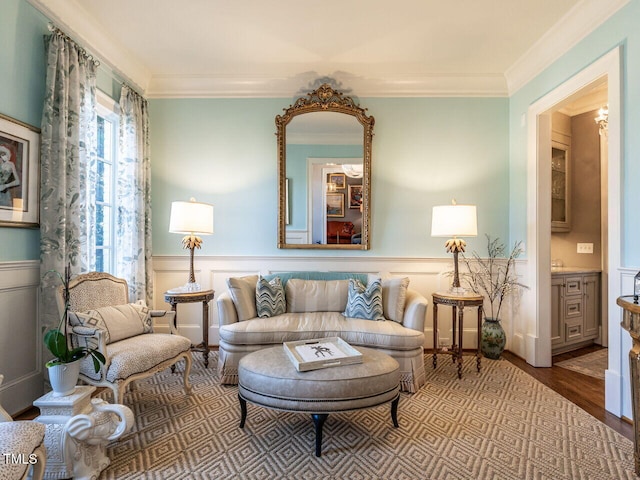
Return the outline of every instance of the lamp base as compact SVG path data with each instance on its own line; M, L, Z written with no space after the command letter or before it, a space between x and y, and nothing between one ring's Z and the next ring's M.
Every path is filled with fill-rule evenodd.
M168 293L172 294L187 293L193 293L198 292L202 290L200 284L193 282L188 282L182 286L178 287L168 290Z
M456 287L452 285L449 290L449 293L455 295L462 296L466 294L467 293L467 289L464 289L466 288L460 286Z

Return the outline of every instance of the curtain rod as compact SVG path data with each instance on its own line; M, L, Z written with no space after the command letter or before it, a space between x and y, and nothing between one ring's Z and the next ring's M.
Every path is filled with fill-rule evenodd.
M100 61L94 57L83 47L66 33L51 22L48 22L48 30L53 33L60 35L68 41L73 43L78 49L88 60L93 62L96 67L100 66Z
M78 42L57 26L51 21L48 24L48 30L53 33L61 35L66 39L71 42L85 55L88 60L93 61L96 67L100 66L101 62L92 55ZM136 87L126 81L120 73L113 71L113 67L107 62L108 67L111 71L111 75L114 80L123 85L125 85L131 90L139 95L143 98L145 98ZM114 74L118 77L113 76Z

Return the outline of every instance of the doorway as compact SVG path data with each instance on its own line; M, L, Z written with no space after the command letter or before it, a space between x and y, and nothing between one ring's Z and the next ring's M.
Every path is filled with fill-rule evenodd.
M604 290L608 299L617 298L620 294L620 283L611 272L617 272L620 265L620 180L621 147L620 134L621 104L620 48L616 48L596 61L530 106L528 113L528 183L527 206L528 223L527 242L531 267L528 272L531 291L527 322L529 326L526 354L526 361L533 366L548 367L552 365L551 328L551 202L552 184L550 171L552 147L552 116L554 112L584 96L594 89L605 84L609 104L607 165L606 172L607 190L606 224L603 229L606 234L606 258L602 265L605 273ZM610 347L605 383L606 410L619 416L622 411L622 386L620 341L621 327L610 321L607 327L608 343ZM606 318L615 318L616 307L614 302L608 301Z

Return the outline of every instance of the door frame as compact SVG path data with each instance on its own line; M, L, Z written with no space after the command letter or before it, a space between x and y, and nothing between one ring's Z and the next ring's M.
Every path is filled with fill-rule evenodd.
M527 154L527 247L530 265L528 283L530 287L530 303L527 308L526 361L535 367L551 367L551 260L550 256L551 216L551 176L549 168L551 151L551 114L600 83L607 82L609 107L608 128L608 166L607 170L608 188L607 223L608 249L603 267L608 269L603 277L608 279L608 310L610 319L619 318L615 315L616 305L612 300L621 295L619 276L610 274L619 270L621 263L621 226L620 222L622 185L621 180L621 47L616 47L537 101L530 105L527 113L528 137ZM605 383L605 408L616 415L620 415L622 405L621 398L622 389L620 340L622 328L615 322L608 322L609 363Z

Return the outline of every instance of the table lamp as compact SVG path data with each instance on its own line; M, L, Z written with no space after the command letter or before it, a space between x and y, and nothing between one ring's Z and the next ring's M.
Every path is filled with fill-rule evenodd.
M450 292L463 295L466 290L460 286L458 263L458 254L465 251L466 242L458 236L477 236L477 214L475 205L457 205L454 199L451 205L437 206L433 206L431 236L436 237L452 237L447 240L445 244L447 252L453 253L454 259L454 276L452 285Z
M185 292L196 292L201 290L200 285L195 281L194 268L194 248L201 248L202 240L197 234L202 235L213 234L213 217L214 209L213 205L199 202L197 202L192 197L189 202L181 201L172 202L171 209L169 231L172 233L178 233L185 234L182 240L183 248L190 250L190 266L189 281L181 288Z

